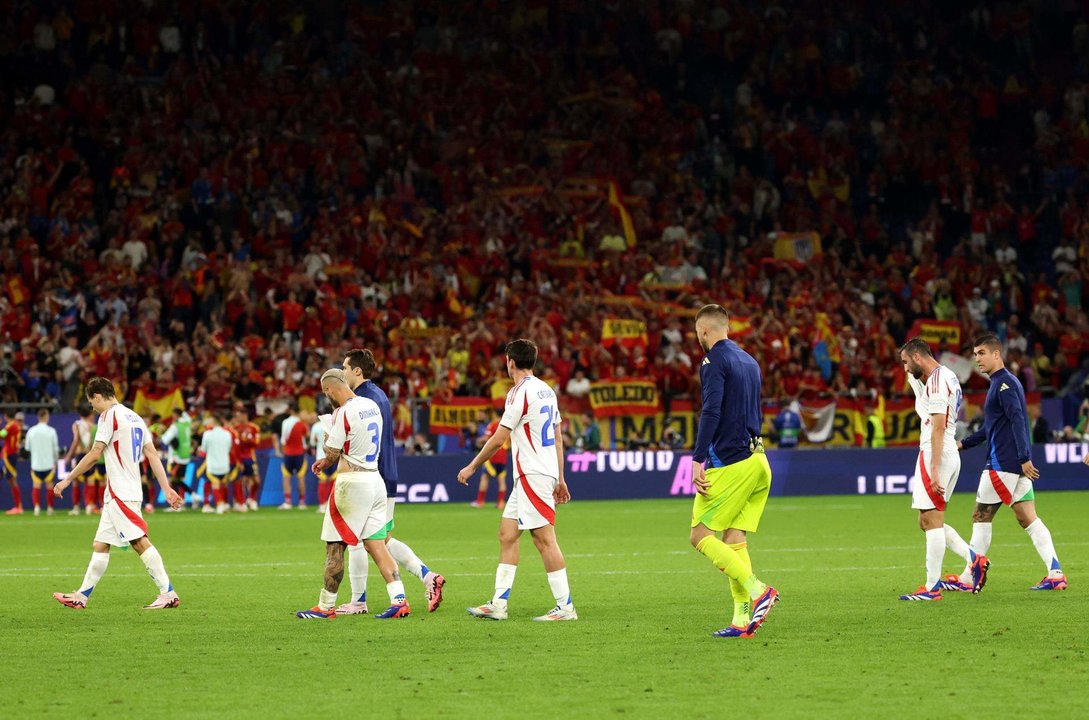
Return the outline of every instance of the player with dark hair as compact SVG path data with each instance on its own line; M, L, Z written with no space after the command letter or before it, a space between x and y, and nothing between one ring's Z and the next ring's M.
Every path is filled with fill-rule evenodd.
M106 464L106 493L98 528L93 544L93 554L80 589L70 593L54 593L53 598L71 609L84 609L92 592L107 569L111 545L124 548L130 546L136 551L159 590L158 598L143 609L155 610L178 607L180 601L171 584L160 555L147 536L148 528L141 515L141 493L140 462L146 458L169 505L176 508L183 500L170 486L157 449L143 420L118 401L112 381L98 376L86 384L86 397L100 417L92 448L76 465L65 479L54 486L54 492L59 498L66 488L104 456Z
M945 510L954 490L960 471L960 459L955 447L955 427L962 399L961 385L953 372L936 361L928 344L921 338L916 337L906 342L900 349L899 357L916 398L915 408L920 418L920 451L915 466L912 507L919 511L919 527L924 531L926 547L925 581L916 591L899 596L904 601L940 601L942 589L977 592L985 582L988 562L986 557L973 552L954 529L945 523ZM942 578L942 563L947 549L954 551L968 562L970 569L970 582Z
M282 423L279 438L279 444L283 460L281 468L283 483L284 502L278 508L284 510L293 509L292 489L292 478L297 480L298 501L297 508L306 510L306 443L309 427L300 419L298 405L293 400L289 405L287 418Z
M6 511L6 515L17 515L23 513L21 494L17 479L16 462L21 445L23 429L23 414L18 411L6 425L0 425L0 474L8 480L13 499L13 507Z
M578 620L578 615L571 597L564 556L558 542L555 529L556 505L569 502L571 496L564 478L562 422L557 396L549 385L534 375L538 352L536 344L526 339L517 339L506 345L506 369L515 386L507 393L504 413L497 429L470 463L459 471L457 481L465 486L482 465L510 439L516 483L499 522L500 560L497 568L494 593L490 602L467 609L470 614L481 619L504 620L508 618L508 603L519 560L519 543L523 531L529 531L541 556L555 603L555 608L533 620L547 622Z
M986 553L991 543L993 518L1002 504L1010 506L1020 525L1024 528L1045 565L1047 574L1032 590L1065 590L1068 584L1055 551L1050 531L1036 513L1033 483L1041 475L1032 463L1027 408L1024 390L1017 378L1004 366L1001 341L994 334L984 334L974 340L974 356L979 370L989 376L990 385L984 406L984 426L958 444L958 449L969 448L987 441L988 459L980 478L973 517L972 549L978 554Z

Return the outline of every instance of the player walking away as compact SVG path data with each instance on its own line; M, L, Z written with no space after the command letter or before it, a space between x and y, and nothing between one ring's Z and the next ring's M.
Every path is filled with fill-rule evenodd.
M322 514L326 512L328 499L333 485L333 479L331 475L335 472L335 468L329 468L315 474L318 482L317 488L319 504L318 513ZM310 429L308 439L309 446L313 449L316 461L322 457L327 433L325 427L320 420L315 420Z
M480 475L477 498L470 506L479 508L484 506L490 478L496 478L498 487L497 509L503 509L505 505L507 488L507 454L509 443L500 447L490 459L485 461ZM482 448L490 437L494 435L498 428L502 414L496 408L492 412L494 416L491 421L481 433L478 442Z
M349 469L337 475L327 508L320 538L328 543L324 582L317 606L295 613L300 619L333 619L337 616L336 599L344 572L344 554L347 547L356 547L361 543L375 561L387 584L390 606L375 618L390 619L408 617L410 610L396 563L386 548L386 491L379 469L383 420L379 407L372 400L355 395L347 383L343 370L333 369L325 372L321 379L322 390L336 408L323 450L325 455L314 463L312 469L315 474L333 467L342 459Z
M250 420L245 406L236 405L234 415L234 425L235 437L238 444L238 455L240 463L237 470L236 487L236 503L244 502L250 511L255 511L259 508L260 488L260 480L256 452L260 437L260 428ZM239 489L243 489L244 497L239 499Z
M756 578L747 548L747 532L756 532L770 492L771 472L762 441L761 372L755 360L728 337L729 319L727 311L719 305L705 305L696 313L695 324L697 338L706 354L700 368L702 388L702 411L693 453L693 480L697 491L692 510L690 543L729 578L734 607L731 625L714 633L715 637L753 637L779 600L779 591Z
M502 621L508 617L508 602L519 559L519 541L523 530L529 530L542 559L556 604L547 614L533 618L537 621L566 621L579 619L571 597L564 558L555 533L555 505L567 503L571 497L563 475L563 438L559 431L562 421L556 395L550 387L532 373L539 353L536 344L526 339L516 339L506 346L507 372L516 385L507 394L504 413L497 429L472 461L458 473L457 482L465 485L507 440L511 438L515 485L500 520L500 561L497 569L494 595L490 602L467 610L475 617Z
M63 459L67 465L76 455L80 459L92 448L94 433L94 426L93 411L89 406L85 406L80 409L80 418L72 424L72 442ZM88 514L95 510L94 490L83 477L76 479L73 485L72 508L68 514L73 515L80 515L81 494Z
M393 537L395 501L399 476L393 434L392 410L386 393L372 381L378 369L372 352L366 349L351 349L342 362L346 382L356 395L371 400L378 406L382 419L378 465L386 490L386 544L389 552L399 566L421 580L424 586L429 612L434 612L442 603L445 578L428 567L407 544ZM339 614L363 614L367 612L366 587L369 570L367 555L356 551L348 550L348 563L352 600L336 609Z
M298 496L298 509L307 509L305 484L306 464L306 447L307 427L298 416L299 410L296 402L289 404L289 416L283 422L280 435L283 459L282 468L284 502L279 507L280 511L293 509L292 482L293 477L297 480Z
M916 398L916 410L920 417L920 453L916 463L913 485L912 507L919 510L919 525L926 536L926 581L915 592L899 596L904 601L933 601L942 599L941 589L975 592L985 583L989 561L984 555L973 552L954 529L945 523L945 510L959 477L960 460L955 443L955 426L962 398L961 384L953 372L936 361L928 344L922 338L912 338L901 347L899 357ZM946 548L965 558L969 566L968 581L963 584L955 575L943 580L941 570Z
M984 426L958 444L959 449L970 448L987 440L988 460L980 477L973 516L972 548L978 553L986 553L991 543L993 518L1001 504L1009 505L1021 526L1026 530L1047 570L1047 575L1031 590L1065 590L1068 584L1055 551L1050 531L1036 513L1033 482L1039 478L1039 471L1032 463L1026 400L1022 385L1005 366L1001 354L1001 342L994 334L985 334L974 340L974 355L979 369L989 376L990 384L984 407Z
M6 511L6 515L19 515L23 513L21 497L21 491L18 485L16 463L21 444L24 415L18 411L9 422L0 428L0 472L7 480L11 489L13 500L13 507Z
M230 455L234 442L233 434L222 425L222 418L218 412L213 412L211 416L211 427L203 433L201 441L201 450L205 455L207 481L211 486L213 497L216 505L215 510L216 514L224 514L228 510L226 481L231 471ZM205 504L204 512L211 512L211 508Z
M91 449L70 472L67 478L55 485L54 492L59 498L73 481L93 466L100 456L104 456L106 464L106 493L98 528L93 544L93 554L83 581L76 591L69 593L54 593L53 597L68 608L84 609L92 592L107 569L110 546L123 547L130 545L138 554L159 591L158 597L143 609L154 610L178 607L180 601L171 584L160 555L147 536L147 526L141 514L140 464L142 459L147 459L169 505L176 508L183 500L171 489L158 452L144 423L138 415L117 401L113 384L107 378L95 377L87 383L86 394L95 412L101 415Z
M59 459L59 442L56 430L49 425L50 413L45 409L40 409L37 414L38 423L26 431L25 446L30 456L32 486L32 496L35 516L40 516L43 485L46 496L47 515L54 515L54 496L52 490L56 472L56 466Z
M182 408L173 409L173 421L161 437L162 443L168 447L168 475L173 489L180 494L193 492L191 487L186 483L186 475L190 462L192 450L192 419ZM184 503L178 508L167 507L166 512L182 512L185 508Z

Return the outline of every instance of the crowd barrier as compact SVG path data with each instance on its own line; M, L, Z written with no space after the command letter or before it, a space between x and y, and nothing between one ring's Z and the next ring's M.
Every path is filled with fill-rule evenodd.
M876 449L768 450L768 457L773 471L772 496L909 494L918 451L911 448ZM667 451L570 452L566 458L565 474L574 500L650 499L693 495L691 453ZM425 503L468 502L476 497L476 479L465 488L456 482L457 472L472 458L467 453L429 456L400 456L397 500L401 503ZM1089 450L1089 444L1051 444L1034 446L1033 459L1042 476L1035 486L1042 491L1089 490L1089 467L1082 462ZM275 506L283 502L281 460L268 451L259 452L259 469L264 479L260 501L263 506ZM974 448L961 454L962 466L956 492L975 492L985 461L984 448ZM30 488L29 465L25 459L17 463L19 481L27 504ZM316 480L308 471L306 480L308 504L316 504ZM11 506L11 495L6 483L0 483L0 510ZM57 508L70 507L70 490Z

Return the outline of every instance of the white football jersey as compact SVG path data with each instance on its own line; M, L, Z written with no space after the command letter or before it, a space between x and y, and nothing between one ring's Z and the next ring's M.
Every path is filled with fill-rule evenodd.
M927 379L925 383L916 379L909 373L907 377L916 395L916 410L921 419L920 446L921 450L930 450L932 444L931 415L945 413L946 421L944 448L947 453L951 447L954 451L956 447L955 433L962 397L960 382L953 371L943 366L939 365Z
M513 464L518 478L527 475L542 475L557 480L559 476L558 458L555 445L561 422L557 396L550 386L533 375L526 377L507 393L504 415L499 423L510 430L513 453Z
M356 396L335 411L333 415L331 425L325 440L325 445L334 449L341 449L344 455L354 466L368 470L377 471L381 437L383 428L381 413L376 403L370 399ZM325 457L323 453L318 457Z
M140 466L143 459L143 447L153 443L152 435L141 417L118 402L100 416L94 441L106 443L104 454L106 471L107 489L112 497L120 501L142 501L142 495Z

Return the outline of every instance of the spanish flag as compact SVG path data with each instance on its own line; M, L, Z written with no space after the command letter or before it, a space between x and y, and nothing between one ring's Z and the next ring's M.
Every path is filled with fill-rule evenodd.
M609 204L616 212L620 220L628 249L635 247L636 243L636 236L633 222L629 212L624 204L617 185L615 181L610 181L608 187L608 200Z

